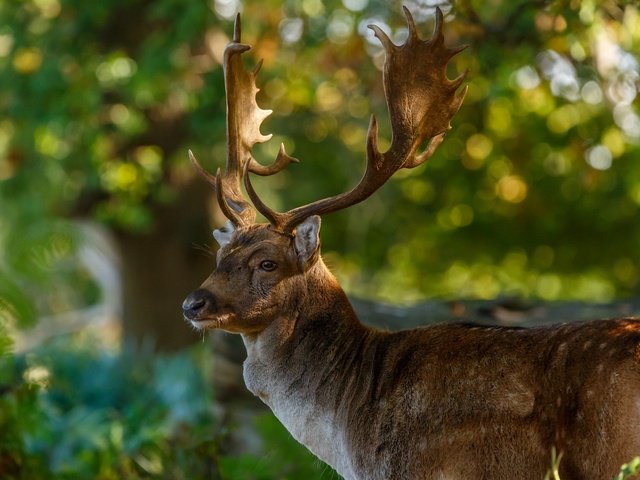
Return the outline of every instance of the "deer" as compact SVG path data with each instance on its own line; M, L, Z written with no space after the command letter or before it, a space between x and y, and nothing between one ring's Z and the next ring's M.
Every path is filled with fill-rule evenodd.
M444 42L442 11L436 9L432 38L421 39L410 11L404 7L409 37L398 46L376 25L369 26L384 48L383 84L392 130L391 146L383 153L379 152L377 120L372 114L366 141L366 167L360 182L349 191L279 213L264 204L252 186L251 174L274 175L296 161L282 145L274 162L266 167L254 159L251 148L272 138L259 132L262 121L272 112L258 107L256 78L262 62L249 72L240 56L252 47L241 42L240 15L236 17L233 37L223 53L227 111L227 155L225 172L208 173L189 150L192 164L214 188L218 205L228 222L212 233L219 245L214 272L182 302L183 318L199 331L218 329L241 335L246 351L242 374L247 388L271 409L293 437L347 480L500 479L543 479L556 451L561 479L611 479L625 462L640 454L640 320L632 317L531 328L504 327L462 323L448 323L390 332L367 326L358 319L347 296L320 256L321 216L359 204L379 189L400 168L415 168L430 158L448 131L466 93L465 72L453 80L446 75L447 63L465 47L448 48ZM256 222L258 211L268 222Z

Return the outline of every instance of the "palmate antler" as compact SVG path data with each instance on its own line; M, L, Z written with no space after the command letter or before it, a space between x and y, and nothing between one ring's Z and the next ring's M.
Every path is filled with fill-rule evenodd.
M222 176L219 170L215 177L205 172L191 155L192 161L208 180L216 185L218 201L223 212L237 227L255 222L255 213L242 196L240 186L241 169L247 192L256 209L262 213L276 231L290 235L301 222L313 215L320 215L343 209L365 200L379 188L399 169L416 167L429 159L450 128L450 121L461 106L467 87L458 95L457 91L465 77L466 72L452 81L446 77L446 67L451 58L466 47L450 48L444 46L442 11L436 7L436 22L432 38L426 41L419 38L413 18L408 9L403 7L409 29L409 37L403 45L396 46L383 31L375 25L369 26L381 42L386 52L383 76L385 95L392 127L392 143L388 151L380 153L377 146L378 129L375 117L371 117L367 138L367 167L361 180L351 191L327 198L281 213L275 212L263 203L252 187L249 172L265 175L276 173L296 160L286 154L282 145L276 161L269 168L258 164L251 155L251 149L255 143L267 141L271 136L263 136L259 130L260 123L272 112L258 108L255 99L256 89L255 78L261 64L250 74L242 67L240 55L251 47L240 43L239 15L236 19L234 39L225 49L225 84L227 92L228 154L226 171ZM425 151L419 154L419 148L428 141Z
M244 168L259 175L271 175L278 172L297 159L287 155L282 144L275 162L269 166L260 165L252 156L251 151L254 145L268 140L273 136L260 134L260 125L273 111L260 109L256 102L256 95L259 90L256 86L255 80L263 62L259 62L253 72L247 72L242 63L241 54L249 50L251 46L241 43L241 32L240 13L235 19L233 39L227 46L224 52L223 66L225 81L227 116L227 159L224 175L219 170L215 176L208 173L199 163L191 151L189 151L190 159L199 172L215 187L219 205L224 214L236 227L255 223L256 213L248 202L243 197L241 189L241 176Z
M262 202L253 189L248 174L244 175L246 189L254 205L268 220L275 230L288 234L292 233L296 226L312 215L320 215L343 209L365 200L380 187L400 168L414 168L428 159L442 141L446 132L450 127L450 121L460 107L466 92L466 86L458 96L457 91L465 77L466 72L452 81L446 77L446 66L450 59L466 47L451 49L445 47L442 31L443 18L441 10L436 8L436 23L433 36L426 42L419 38L412 15L407 8L403 7L409 29L408 39L402 46L396 46L380 28L374 25L369 26L383 45L386 53L383 76L385 94L390 116L393 137L390 149L384 153L379 152L377 146L378 129L375 117L371 117L367 140L367 167L361 180L351 191L308 204L283 213L274 212ZM431 140L424 152L419 154L418 150L427 140Z

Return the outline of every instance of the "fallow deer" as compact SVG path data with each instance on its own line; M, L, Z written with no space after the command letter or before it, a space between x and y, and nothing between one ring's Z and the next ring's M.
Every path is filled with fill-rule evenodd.
M465 75L450 81L445 74L446 64L461 49L444 46L442 13L437 9L434 35L427 41L420 39L410 12L405 9L409 34L405 43L397 47L378 26L370 26L386 51L383 79L393 135L389 150L381 154L377 147L377 122L372 115L366 144L367 168L361 180L353 190L278 214L265 205L253 190L249 173L271 175L294 161L283 148L272 166L261 166L251 155L253 145L270 139L259 132L260 123L272 112L260 109L255 100L257 71L245 71L240 56L251 47L241 43L239 17L224 56L228 153L225 173L208 174L191 155L194 165L214 186L219 206L230 222L213 233L219 245L215 271L182 304L185 319L198 330L219 329L240 334L248 351L243 372L247 388L265 402L294 437L346 479L375 480L450 479L542 479L550 466L552 449L561 454L560 471L561 479L611 479L623 463L640 454L640 321L628 318L527 329L450 324L393 332L370 329L358 320L343 290L323 262L320 252L320 216L361 202L377 190L400 168L413 168L428 159L442 140L467 90L459 91ZM256 223L256 212L242 194L242 181L254 207L268 220L267 224Z

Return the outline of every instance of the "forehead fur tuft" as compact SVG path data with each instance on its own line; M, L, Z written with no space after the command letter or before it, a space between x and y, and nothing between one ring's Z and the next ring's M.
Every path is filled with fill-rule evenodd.
M268 224L255 224L245 227L236 231L236 235L233 242L235 246L245 246L265 240L273 240L276 238L286 238L286 237L272 230Z

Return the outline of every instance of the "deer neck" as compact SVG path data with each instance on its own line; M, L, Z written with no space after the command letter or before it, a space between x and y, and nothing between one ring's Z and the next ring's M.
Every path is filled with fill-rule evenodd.
M345 373L345 364L356 371L359 354L368 342L372 332L359 322L344 292L320 259L304 278L305 288L297 290L297 298L290 298L296 307L285 309L291 313L276 318L261 334L242 336L248 353L243 372L247 388L264 401L294 437L321 459L332 466L345 478L352 478L353 474L349 465L345 463L344 432L336 409L348 395L349 387L353 386L352 377Z

